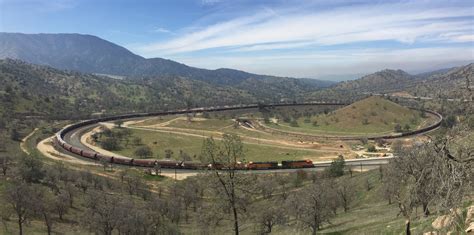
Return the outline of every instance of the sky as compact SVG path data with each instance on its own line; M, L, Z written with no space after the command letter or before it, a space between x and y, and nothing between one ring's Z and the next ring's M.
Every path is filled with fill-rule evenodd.
M193 66L210 69L231 68L262 74L335 80L351 79L383 69L402 69L412 73L417 73L474 62L474 1L401 1L335 0L329 1L311 0L25 0L0 0L0 32L42 33L77 33L94 35L123 46L135 53L147 58L158 57L170 59Z

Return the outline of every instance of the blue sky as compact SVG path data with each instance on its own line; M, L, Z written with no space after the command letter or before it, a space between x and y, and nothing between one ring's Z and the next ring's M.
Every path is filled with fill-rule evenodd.
M338 79L351 78L386 68L403 69L413 73L474 62L474 3L470 1L380 1L261 0L106 0L0 0L0 31L31 33L79 33L95 35L123 46L135 53L147 57L161 57L171 59L194 66L211 69L226 67L244 70L251 72L284 76Z

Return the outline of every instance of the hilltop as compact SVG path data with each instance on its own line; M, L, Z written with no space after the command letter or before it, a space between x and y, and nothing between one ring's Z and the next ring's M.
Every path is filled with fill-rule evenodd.
M337 117L339 121L336 124L342 128L353 129L378 129L394 130L395 125L398 124L402 126L409 125L411 129L416 127L420 120L420 113L416 111L400 105L384 98L376 96L372 96L356 102L350 105L337 110L321 119L330 120Z

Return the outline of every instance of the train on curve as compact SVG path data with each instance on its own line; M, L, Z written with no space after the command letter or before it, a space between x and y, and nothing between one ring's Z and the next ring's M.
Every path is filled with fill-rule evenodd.
M199 162L167 160L145 159L137 159L125 157L108 156L103 154L92 151L80 149L56 138L55 139L55 144L70 152L89 159L104 162L122 165L142 167L156 167L174 169L181 169L202 170L211 169L224 170L232 168L239 170L256 170L279 169L311 168L315 166L311 160L282 161L281 163L277 162L255 162L241 163L239 162L231 165L222 163L207 164Z
M161 168L184 169L220 169L224 170L232 167L236 169L247 170L285 169L304 168L309 168L314 167L312 160L285 161L280 162L259 162L237 163L230 166L222 163L206 164L198 162L169 161L165 160L147 159L137 159L125 157L120 157L108 156L89 150L79 148L68 143L64 139L66 133L71 132L79 128L103 122L127 119L181 114L200 112L210 112L260 108L265 107L295 106L310 105L346 105L346 104L335 102L310 102L306 103L292 103L270 104L265 105L261 104L238 105L188 109L165 111L149 113L137 113L93 119L84 121L70 125L64 128L57 133L54 139L57 146L67 151L89 159L123 165L143 167L151 167L160 166ZM438 117L437 122L429 126L409 132L369 137L367 138L372 140L381 138L386 139L392 139L420 134L433 130L439 127L443 118L439 113L427 110L422 110ZM337 137L341 139L353 139L356 137Z

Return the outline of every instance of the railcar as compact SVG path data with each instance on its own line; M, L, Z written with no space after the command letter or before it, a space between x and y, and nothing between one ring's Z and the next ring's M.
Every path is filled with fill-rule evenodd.
M249 162L246 167L249 170L258 170L271 169L275 169L279 168L278 163L279 162Z
M182 163L178 161L168 160L162 160L160 161L156 161L156 165L157 163L161 168L165 168L178 169L182 167Z
M113 159L113 157L104 155L99 153L96 156L99 161L103 161L107 162L112 163Z
M282 165L281 165L283 169L301 168L310 168L314 167L313 162L310 160L298 160L294 161L282 161Z
M153 159L133 159L132 163L134 166L147 167L153 167L155 166L157 161Z
M90 151L83 151L81 156L91 159L97 159L97 153Z
M199 162L185 161L181 163L181 167L184 169L194 169L198 170L203 169L207 169L209 165L204 163Z
M132 165L132 158L125 158L117 157L113 157L112 159L112 163L124 165Z
M78 148L74 147L71 147L70 151L75 154L80 155L82 155L82 150Z

